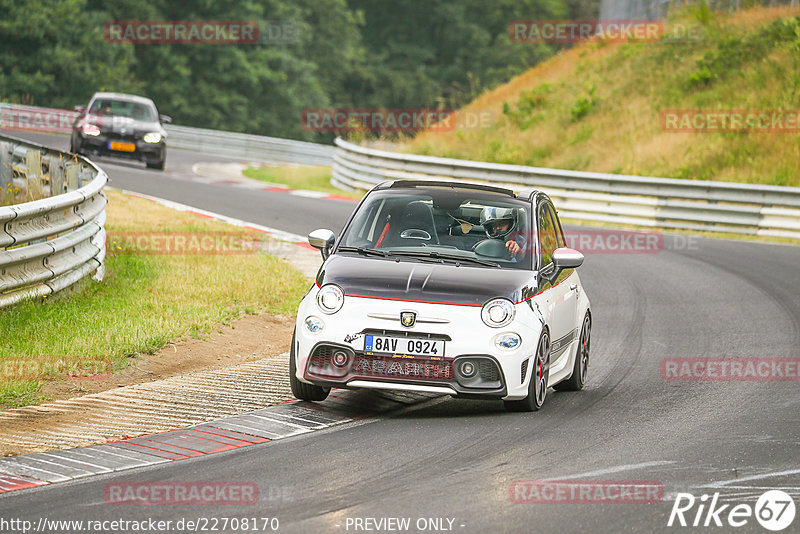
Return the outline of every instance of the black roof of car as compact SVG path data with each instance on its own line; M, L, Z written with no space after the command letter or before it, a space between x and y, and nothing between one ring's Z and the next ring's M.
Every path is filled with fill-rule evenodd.
M137 102L147 104L154 105L154 103L151 99L141 96L121 93L107 92L98 92L93 95L92 100L99 99L99 98L124 101Z
M529 189L525 190L519 194L515 194L513 190L495 186L467 182L451 181L415 180L396 180L392 181L386 181L375 186L375 190L391 189L441 187L455 189L468 189L498 194L523 199L530 200L538 191L534 189Z
M461 182L440 181L418 180L397 180L383 182L374 189L414 188L441 187L456 189L473 189L488 192L492 192L509 196L515 196L514 192L509 189L480 184Z

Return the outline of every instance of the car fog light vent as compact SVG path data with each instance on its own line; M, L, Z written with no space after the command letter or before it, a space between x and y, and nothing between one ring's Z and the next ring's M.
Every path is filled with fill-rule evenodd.
M528 365L530 361L526 359L521 365L521 383L524 383L527 372Z
M493 361L486 359L480 360L479 368L479 372L482 379L486 381L499 381L499 371L496 365Z
M311 366L318 368L325 368L331 365L331 359L333 352L333 348L328 346L318 346L314 352L311 357Z

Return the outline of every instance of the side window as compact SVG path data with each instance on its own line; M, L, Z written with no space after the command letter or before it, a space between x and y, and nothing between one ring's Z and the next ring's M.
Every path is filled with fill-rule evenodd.
M548 204L544 203L539 205L538 214L538 229L539 247L542 257L542 267L546 266L552 262L552 256L553 252L558 246L558 240L556 230L550 209Z
M561 224L559 218L555 209L552 205L548 204L548 211L550 211L555 224L554 225L557 238L558 246L557 248L567 247L565 238Z

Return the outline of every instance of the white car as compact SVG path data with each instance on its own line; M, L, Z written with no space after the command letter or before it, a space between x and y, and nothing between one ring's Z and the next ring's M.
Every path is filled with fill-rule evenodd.
M324 260L314 284L300 303L290 354L290 380L293 393L299 400L324 401L331 388L369 388L438 393L467 398L502 399L508 411L534 411L542 407L549 386L559 390L581 390L586 380L590 352L591 310L576 269L585 259L580 252L567 248L561 225L550 199L538 190L515 194L512 190L465 183L418 181L391 181L376 186L360 202L337 241L331 230L317 230L309 234L309 244L320 249Z

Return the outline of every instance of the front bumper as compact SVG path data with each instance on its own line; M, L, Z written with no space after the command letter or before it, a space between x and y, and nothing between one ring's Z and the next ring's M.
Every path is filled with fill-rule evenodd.
M423 303L347 296L341 310L331 315L323 314L315 304L318 289L315 285L299 305L296 328L296 378L304 382L330 387L390 389L441 393L461 397L507 399L520 399L527 396L530 373L528 362L535 353L543 324L526 303L517 304L515 320L503 328L490 328L481 321L481 307L446 304ZM367 334L416 339L439 339L445 342L445 354L441 357L427 358L371 353L364 350L364 338ZM501 349L495 343L496 336L511 332L518 334L523 341L514 349ZM400 311L416 311L417 323L408 329L400 325ZM323 321L325 328L313 334L305 325L305 319L311 315ZM330 359L337 350L347 354L347 363L342 366L335 366ZM477 372L468 378L460 372L461 362L472 362Z
M91 136L80 134L81 150L86 153L91 153L105 156L109 156L148 162L157 162L163 159L166 145L163 138L159 143L145 143L142 139L112 137L101 133L99 136ZM109 149L109 143L113 141L116 142L133 143L136 147L134 151L130 152Z

